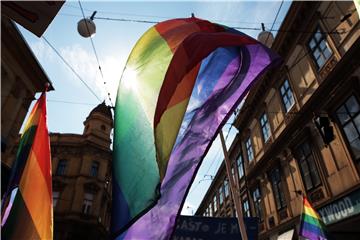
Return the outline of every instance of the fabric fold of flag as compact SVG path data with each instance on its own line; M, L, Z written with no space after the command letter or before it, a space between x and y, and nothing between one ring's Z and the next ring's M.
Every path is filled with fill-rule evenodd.
M53 235L53 218L52 195L51 163L50 146L47 124L46 109L46 93L44 92L34 106L27 121L22 135L20 141L15 161L12 168L12 172L10 182L7 193L2 201L7 203L2 214L2 236L5 239L52 239Z
M309 203L306 197L303 197L303 211L301 217L300 228L299 235L310 240L325 240L327 239L325 230L324 225L321 220L319 216Z
M122 239L166 239L170 237L185 196L201 162L218 132L249 89L264 71L280 60L278 56L256 40L231 28L193 17L185 19L174 19L162 22L149 29L137 42L129 57L119 85L115 109L113 168L113 200L111 232L113 236Z

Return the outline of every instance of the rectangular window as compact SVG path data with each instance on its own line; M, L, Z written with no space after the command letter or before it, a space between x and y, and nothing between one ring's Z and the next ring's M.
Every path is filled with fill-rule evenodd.
M254 155L251 141L251 140L250 136L246 141L245 146L246 144L246 149L249 162L253 160L254 159Z
M260 188L261 187L257 186L252 193L252 194L254 205L256 215L259 219L261 222L263 219L263 212L261 196Z
M93 203L94 195L90 193L85 193L84 198L83 204L82 211L84 214L90 214L90 211Z
M67 164L67 160L61 159L63 160L59 160L58 165L56 171L56 175L57 175L61 176L65 174Z
M317 27L316 31L315 32L308 43L308 46L312 56L319 70L322 67L329 58L331 56L332 52L326 40L326 36L323 32L320 27Z
M273 193L275 200L278 211L286 207L286 202L284 192L281 181L280 170L279 168L276 168L272 170L269 175L272 187Z
M248 217L252 216L250 214L249 202L247 198L245 198L245 200L244 198L242 202L243 208L243 215L244 217Z
M210 217L213 216L213 210L211 204L209 206L209 215Z
M53 196L53 207L54 209L57 205L58 199L59 201L60 192L56 191L54 191L53 194L52 198Z
M229 184L227 179L226 181L225 179L224 184L225 197L228 197L229 195Z
M240 153L237 159L237 165L239 177L240 180L244 175L243 159L242 154Z
M95 177L98 175L99 165L99 164L97 161L93 161L91 167L90 176Z
M219 189L219 201L220 207L223 203L224 199L224 187L222 184Z
M339 108L336 112L337 118L339 119L341 127L345 134L346 138L349 143L351 150L356 161L359 162L360 160L360 105L358 99L353 95L347 99L345 103L341 106Z
M280 88L280 92L283 104L287 112L291 109L295 102L294 99L293 93L289 83L287 79L283 82L283 83Z
M216 213L218 208L217 203L217 197L215 194L213 200L214 214Z
M270 126L266 113L263 113L260 119L260 123L261 127L264 140L264 142L267 142L271 135Z
M299 164L301 172L305 187L307 191L311 190L320 185L321 183L320 179L312 152L310 146L308 142L304 142L295 149L295 157L297 160Z

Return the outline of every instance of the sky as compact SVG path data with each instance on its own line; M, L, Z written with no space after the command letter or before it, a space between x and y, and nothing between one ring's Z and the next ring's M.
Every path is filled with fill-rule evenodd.
M95 10L96 35L92 38L103 74L103 78L98 68L98 64L89 38L82 38L77 31L77 22L83 18L78 1L66 1L43 35L55 48L98 97L93 95L70 69L56 54L43 38L39 38L30 32L18 25L21 32L56 90L48 93L48 127L50 132L82 134L84 128L83 123L92 109L106 98L106 103L110 104L106 94L109 92L114 105L119 80L124 66L132 48L145 31L153 25L148 23L126 22L115 20L105 20L96 18L104 18L155 21L162 21L173 18L181 18L190 17L192 12L197 17L232 27L251 28L260 28L263 22L267 31L272 27L277 11L282 3L278 18L274 24L273 29L278 29L292 2L286 1L265 1L261 2L229 1L216 2L212 1L177 1L162 1L158 2L142 1L129 2L119 1L81 1L85 16L89 17ZM211 179L216 173L223 160L223 155L219 139L217 138L204 160L193 183L193 185L185 202L182 214L193 215L211 183ZM236 129L232 127L227 142L228 148L236 134ZM261 30L239 30L255 38ZM226 124L223 129L224 135L228 135L230 124ZM228 122L233 122L234 114Z

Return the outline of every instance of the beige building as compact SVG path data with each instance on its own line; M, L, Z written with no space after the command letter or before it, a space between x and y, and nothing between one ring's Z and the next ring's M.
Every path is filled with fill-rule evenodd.
M360 33L359 16L352 1L332 2L293 2L272 45L272 49L282 57L284 62L281 66L268 72L251 90L233 125L239 131L229 150L229 154L233 165L232 171L237 183L236 197L241 198L244 216L259 217L259 239L297 239L298 235L300 215L302 211L302 200L300 191L307 196L313 206L321 216L333 239L359 239L360 233L360 150ZM228 185L224 162L222 164L196 213L207 216L236 216Z

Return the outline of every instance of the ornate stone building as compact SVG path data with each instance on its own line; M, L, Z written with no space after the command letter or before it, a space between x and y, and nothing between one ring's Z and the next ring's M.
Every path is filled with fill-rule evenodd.
M300 192L306 195L323 220L333 239L359 239L360 233L360 150L360 35L359 16L353 2L293 2L271 47L283 57L284 63L279 67L270 71L252 88L234 123L238 133L229 150L233 175L237 181L237 190L234 197L241 198L244 216L259 217L259 239L298 239L299 220L302 209L302 200ZM196 213L207 216L236 216L223 162Z
M110 136L113 125L112 115L109 107L102 103L92 110L84 123L84 131L82 135L76 134L68 134L50 133L52 155L53 185L54 223L54 239L107 239L110 224L111 206L111 167L112 151L110 148L111 143Z

